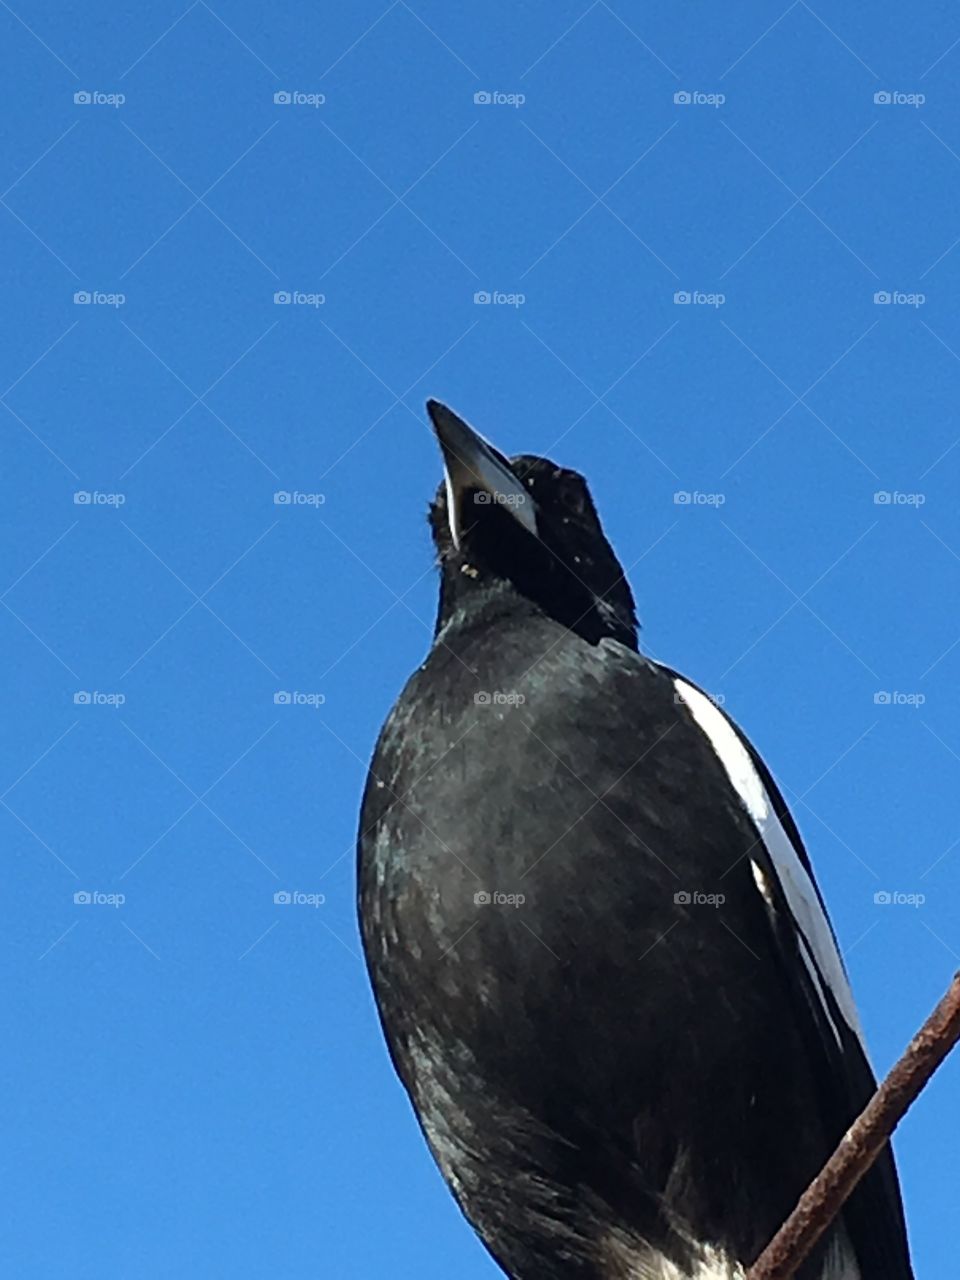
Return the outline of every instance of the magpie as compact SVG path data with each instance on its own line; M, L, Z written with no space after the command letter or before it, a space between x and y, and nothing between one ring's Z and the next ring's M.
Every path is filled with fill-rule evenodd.
M461 1208L503 1271L518 1280L741 1280L876 1087L858 1016L831 924L798 830L767 767L739 728L698 685L640 653L633 595L581 476L539 456L507 458L443 404L427 402L446 474L428 515L439 558L440 598L433 645L384 724L370 767L360 819L358 897L363 947L389 1052L440 1169ZM896 1169L888 1146L798 1274L798 1280L910 1280L911 1268Z

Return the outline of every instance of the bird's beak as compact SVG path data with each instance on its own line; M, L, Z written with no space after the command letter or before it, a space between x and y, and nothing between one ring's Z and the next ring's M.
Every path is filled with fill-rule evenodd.
M506 458L478 433L446 406L435 400L427 400L427 407L433 427L443 454L449 526L455 547L460 548L463 526L461 505L471 492L475 502L501 505L532 533L537 534L536 509L532 496L518 479Z

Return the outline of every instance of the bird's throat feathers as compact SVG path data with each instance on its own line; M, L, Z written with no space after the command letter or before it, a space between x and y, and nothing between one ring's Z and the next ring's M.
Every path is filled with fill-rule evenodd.
M468 538L461 548L446 547L440 557L440 592L434 639L464 627L494 627L539 612L594 645L607 636L635 650L638 646L637 625L627 582L621 581L617 600L593 590L543 546L528 545L521 554L505 552L502 558L485 554Z

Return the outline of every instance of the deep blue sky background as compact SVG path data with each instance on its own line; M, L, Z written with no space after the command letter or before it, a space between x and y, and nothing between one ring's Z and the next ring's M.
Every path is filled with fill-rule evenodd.
M841 938L878 1070L889 1067L960 962L957 692L960 642L959 15L951 4L640 6L579 0L456 6L433 0L267 5L240 0L75 5L35 0L0 7L5 73L0 250L7 268L0 347L4 465L2 839L4 1272L25 1277L491 1277L497 1273L442 1187L386 1058L357 947L353 839L366 763L383 716L430 641L436 590L424 513L441 471L421 405L428 394L446 399L509 452L544 452L585 472L639 598L648 649L716 692L759 744L794 805ZM960 1100L954 1059L905 1122L897 1144L919 1277L952 1273ZM280 891L326 895L323 906L274 905ZM923 906L876 904L875 892L925 894ZM274 704L276 691L324 695L322 706ZM724 305L674 304L676 291L725 295ZM322 305L274 304L275 291L325 295ZM274 504L275 490L324 495L323 504ZM522 305L473 303L476 291L526 295ZM274 103L276 92L326 95L322 106ZM126 295L123 305L74 303L78 291ZM523 105L473 102L481 91L526 95ZM73 902L82 893L125 894L123 906ZM123 105L73 102L80 92L126 95ZM721 106L673 101L682 92L726 95ZM923 105L874 102L881 92L926 95ZM877 291L926 296L923 304L873 302ZM124 504L74 501L76 492L124 495ZM124 704L73 701L78 692L124 696ZM678 504L681 491L724 498Z

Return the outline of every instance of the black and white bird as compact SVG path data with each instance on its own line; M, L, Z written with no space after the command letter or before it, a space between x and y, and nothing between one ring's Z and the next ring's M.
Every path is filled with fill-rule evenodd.
M757 752L726 714L695 684L639 653L633 597L581 476L535 456L508 460L450 410L432 400L427 407L444 456L445 478L429 516L440 559L440 610L430 654L408 683L380 734L364 796L359 841L359 905L363 945L389 1050L438 1164L463 1211L504 1271L518 1280L741 1280L876 1087L848 980L798 828ZM912 1275L897 1177L889 1147L858 1186L798 1280L908 1280Z

